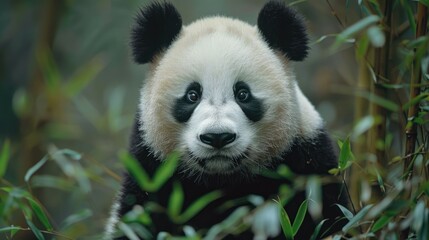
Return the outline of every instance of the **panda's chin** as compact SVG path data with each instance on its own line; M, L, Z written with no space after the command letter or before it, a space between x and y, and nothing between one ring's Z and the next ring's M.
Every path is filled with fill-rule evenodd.
M231 158L223 156L213 156L213 157L202 159L198 159L198 165L202 168L205 173L210 174L217 174L226 175L238 172L241 166L241 158Z

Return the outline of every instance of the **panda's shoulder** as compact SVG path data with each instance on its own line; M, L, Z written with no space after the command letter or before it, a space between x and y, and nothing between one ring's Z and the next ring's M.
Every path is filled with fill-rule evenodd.
M297 137L289 150L283 154L282 159L291 169L293 171L300 174L327 174L330 169L337 167L338 150L329 134L325 129L321 128L315 133L307 137Z

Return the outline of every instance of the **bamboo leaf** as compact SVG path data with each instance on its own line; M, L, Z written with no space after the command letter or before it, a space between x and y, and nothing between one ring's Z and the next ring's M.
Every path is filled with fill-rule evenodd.
M182 187L180 184L181 183L174 182L173 185L173 189L169 199L168 210L169 215L173 218L178 216L180 212L182 209L184 197L184 195Z
M382 30L381 30L379 26L372 26L368 28L367 33L368 36L370 41L371 41L372 46L377 47L383 47L385 43L386 39L384 34Z
M429 0L419 0L419 2L428 7L429 7Z
M52 53L50 49L48 48L44 48L41 50L37 51L36 55L36 59L43 76L43 79L46 85L48 90L52 92L57 91L60 84L61 77L60 73L56 64Z
M191 219L193 217L209 204L222 196L222 193L219 191L214 191L204 195L196 200L178 217L177 222L180 223L184 223Z
M308 205L308 201L306 198L301 204L298 210L292 226L293 232L293 236L295 236L296 235L304 220L305 216L307 212Z
M12 226L8 226L10 227L4 227L0 228L0 233L4 233L8 232L10 233L9 236L10 236L12 240L13 238L13 237L18 231L23 230L25 229L21 227Z
M28 225L38 240L45 240L44 236L43 235L39 229L33 224L35 223L32 223L30 219L26 218L27 225Z
M6 172L11 152L10 154L11 149L10 148L10 141L8 140L7 139L4 143L0 153L0 178L2 178Z
M315 176L311 176L313 177L309 177L309 178L306 185L306 190L307 198L310 201L308 205L308 211L313 218L314 219L318 219L321 217L322 213L322 202L321 183L320 178L319 178Z
M63 229L68 227L74 224L82 221L86 219L87 219L93 215L92 211L89 209L84 209L80 211L69 216L62 222L61 226Z
M287 213L283 207L281 203L276 201L276 202L278 206L280 218L280 221L284 236L287 240L293 240L294 232L291 224L290 219Z
M369 26L380 21L380 17L379 17L375 15L370 15L363 19L350 26L338 35L337 36L336 41L333 46L333 48L335 48L339 45L344 42L348 39L360 32Z
M134 240L138 240L140 239L130 226L122 222L119 222L118 224L118 228L123 232L126 237L126 239Z
M76 188L75 184L68 179L66 178L58 177L50 175L36 175L31 178L31 186L34 187L52 188L65 191L72 191Z
M405 13L407 14L409 25L410 23L411 30L412 28L414 35L416 32L416 23L414 19L414 13L410 5L409 6L409 1L404 0L400 0L400 3L405 11Z
M314 240L318 239L320 231L324 223L325 222L329 219L325 219L321 221L316 227L312 235L310 240Z
M156 171L153 178L153 183L158 190L171 176L172 176L176 169L180 158L180 154L177 152L172 152L172 153L167 156L167 157L161 165Z
M340 170L344 170L347 168L349 161L351 161L354 159L351 150L351 148L349 136L343 143L341 146L339 160L339 168Z
M372 93L364 91L356 91L355 93L357 96L365 98L374 103L384 108L393 112L396 112L400 110L400 107L395 103L385 98L383 98Z
M371 232L376 232L383 228L394 216L388 216L384 215L380 217L374 224L371 229Z
M94 79L103 68L103 63L101 58L99 57L95 57L72 77L67 83L64 87L66 94L70 97L74 96L78 93L86 86L87 86L90 81Z
M369 39L367 35L364 35L357 41L356 54L358 58L358 59L362 59L366 56L369 45Z
M28 182L32 175L37 171L47 162L48 158L48 156L46 155L37 163L26 172L24 179L27 183Z
M343 206L339 204L336 204L340 209L345 217L349 220L351 220L353 217L354 216L352 212Z
M60 153L64 155L65 155L65 156L77 161L80 160L81 160L82 156L80 153L70 149L62 149L57 152Z
M403 110L407 110L411 107L415 105L420 103L423 100L427 100L429 96L429 93L422 93L412 99L408 101L408 102L403 105Z
M32 209L35 214L40 221L45 227L48 231L54 230L47 216L42 208L39 204L38 202L29 197L26 197L27 201L29 202Z
M153 186L153 184L151 184L149 176L146 172L142 167L138 161L127 152L122 150L119 154L119 158L126 168L134 178L142 190L150 192L153 192L157 190Z
M351 219L349 221L342 229L343 232L346 233L351 229L357 225L359 221L363 219L366 215L373 205L371 204L372 205L368 205L363 208Z

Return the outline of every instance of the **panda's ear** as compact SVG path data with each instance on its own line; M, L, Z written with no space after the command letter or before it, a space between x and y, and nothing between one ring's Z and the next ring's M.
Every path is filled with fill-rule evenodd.
M182 28L182 20L180 15L176 9L171 3L163 2L154 2L142 9L140 11L136 18L136 22L132 30L131 39L131 46L135 62L142 64L151 62L157 54L168 48L180 32Z
M286 6L283 2L277 1L270 1L264 5L258 16L258 21L257 25L260 32L265 40L271 48L279 50L291 60L296 61L302 61L307 55L309 47L308 46L308 37L306 33L306 28L302 17L294 10Z

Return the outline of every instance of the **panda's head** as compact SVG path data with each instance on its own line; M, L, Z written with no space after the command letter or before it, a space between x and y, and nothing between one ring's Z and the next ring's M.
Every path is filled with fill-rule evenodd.
M204 18L182 28L181 16L170 3L153 3L140 11L132 35L133 56L137 63L151 63L150 71L141 91L140 114L141 131L146 145L161 159L174 150L179 150L182 155L181 164L182 171L192 174L206 174L227 175L235 173L252 173L269 165L284 152L288 150L296 139L311 137L321 125L320 117L296 85L293 72L290 68L290 61L300 61L306 57L308 40L301 17L293 10L276 1L271 1L266 4L259 14L257 27L238 20L222 17Z

